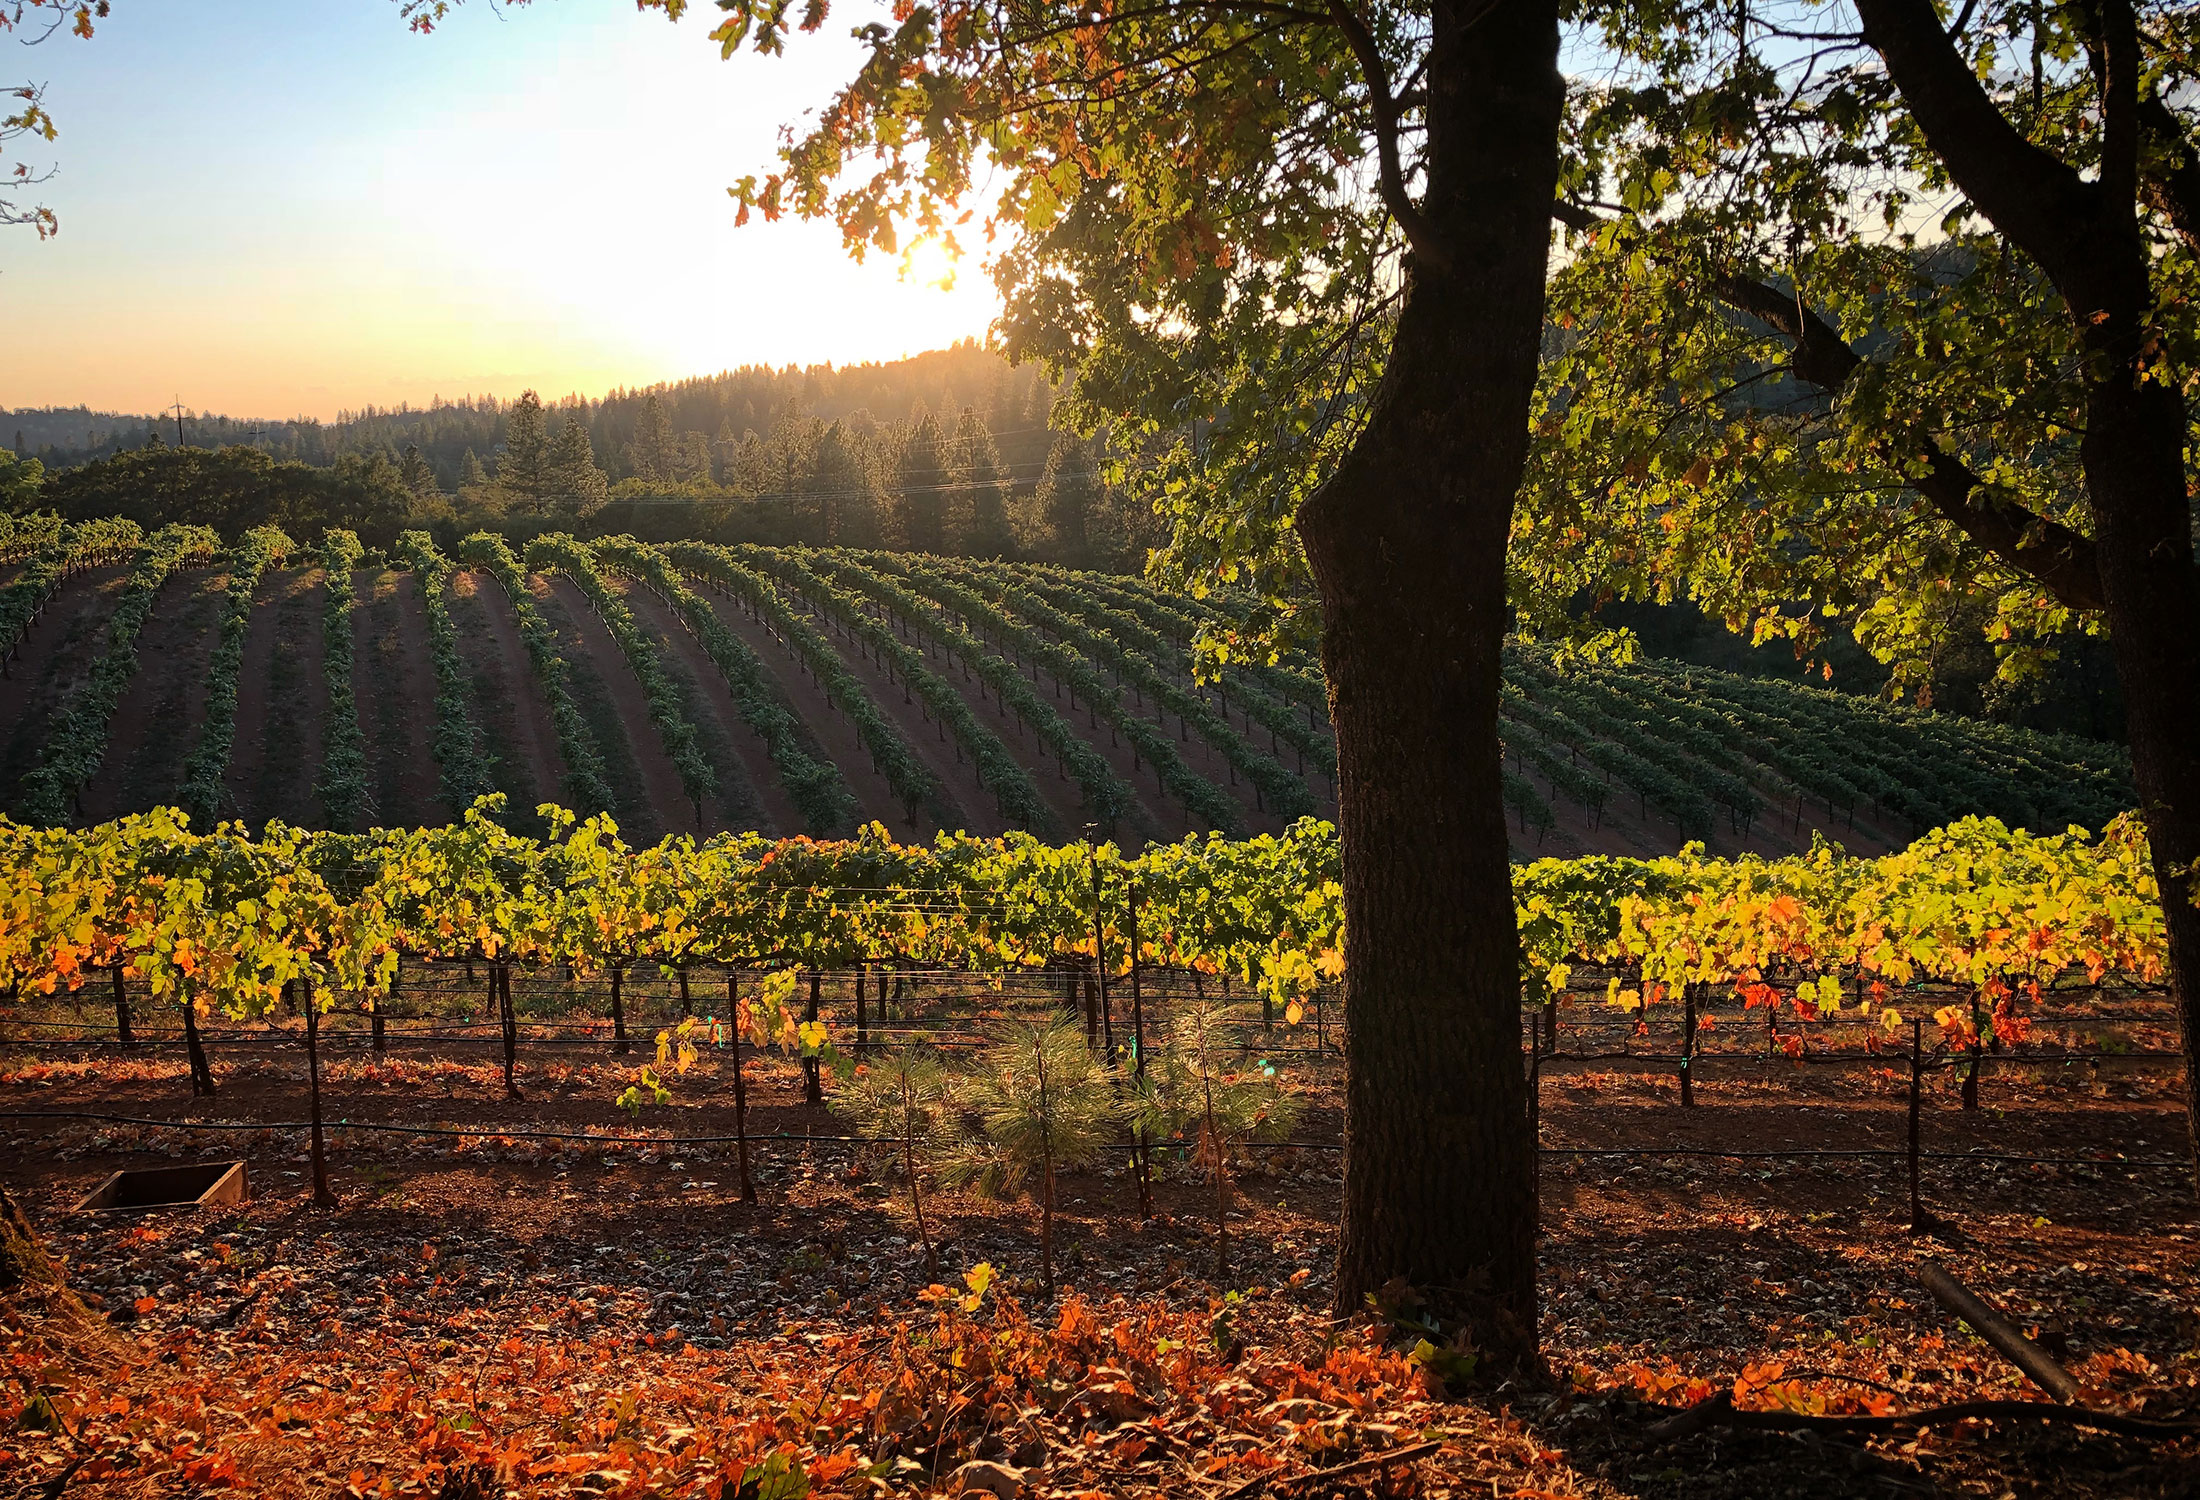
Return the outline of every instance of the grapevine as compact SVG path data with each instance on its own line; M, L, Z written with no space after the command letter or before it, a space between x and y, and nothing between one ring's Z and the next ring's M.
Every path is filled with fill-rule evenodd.
M552 533L527 543L526 564L539 571L557 571L572 579L596 608L642 686L652 719L693 808L698 828L703 824L703 800L716 794L716 777L702 750L699 735L682 706L679 695L653 643L641 629L622 598L607 583L588 547L565 533Z
M557 647L556 633L534 603L523 567L500 536L478 531L461 542L461 558L471 566L481 568L497 581L512 605L529 658L550 710L564 773L565 794L575 807L588 812L608 809L613 801L604 778L602 756L570 690L567 667Z
M450 617L447 593L453 566L426 532L408 531L399 535L392 557L410 567L421 587L429 625L431 657L437 686L433 751L440 773L440 791L448 807L468 809L491 786L490 768L479 746L479 735L468 708L465 671L457 649L455 627Z
M329 699L323 768L316 789L331 828L349 831L370 810L365 749L358 723L353 676L353 579L364 553L356 535L347 529L326 531L319 548L326 598L323 627L325 680Z
M804 725L777 693L760 658L720 621L707 602L688 589L662 550L624 537L610 537L593 544L601 563L640 579L665 599L689 625L723 676L742 721L764 741L777 773L812 834L829 834L848 827L855 819L855 801L837 767L820 754Z
M186 761L178 800L184 810L204 825L216 821L224 796L223 778L229 763L234 736L239 670L259 582L266 569L286 558L295 546L288 536L272 526L249 530L232 551L227 591L218 642L209 667L205 715L197 743Z
M106 646L86 679L52 715L38 767L25 778L23 800L26 817L35 822L59 825L81 811L77 799L103 761L112 716L137 667L137 640L160 592L178 568L210 559L219 547L219 537L206 527L171 525L154 534L141 547L130 577L109 618Z

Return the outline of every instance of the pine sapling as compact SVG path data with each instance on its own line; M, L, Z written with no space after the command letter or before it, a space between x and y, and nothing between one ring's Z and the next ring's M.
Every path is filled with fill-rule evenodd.
M931 1155L949 1136L954 1108L954 1094L948 1074L934 1058L907 1048L884 1059L857 1066L850 1078L830 1095L829 1107L861 1134L892 1142L898 1147L908 1179L913 1213L928 1273L938 1275L937 1256L925 1217L919 1157Z
M967 1185L988 1196L1004 1196L1036 1177L1041 1218L1042 1285L1048 1296L1054 1291L1053 1224L1057 1172L1090 1164L1112 1141L1125 1115L1115 1070L1091 1050L1074 1020L1042 1026L1019 1024L999 1030L958 1084L958 1098L977 1128L943 1154L941 1177L950 1186Z
M1248 1142L1287 1139L1300 1113L1301 1102L1286 1090L1270 1063L1248 1059L1231 1036L1252 1023L1246 1008L1199 997L1186 1004L1173 1021L1168 1049L1149 1059L1140 1091L1138 1124L1145 1135L1193 1139L1195 1160L1210 1173L1213 1180L1218 1279L1228 1275L1227 1215L1230 1202L1229 1158Z

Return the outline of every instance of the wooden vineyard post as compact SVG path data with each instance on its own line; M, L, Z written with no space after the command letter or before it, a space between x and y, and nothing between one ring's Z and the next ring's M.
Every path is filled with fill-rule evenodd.
M308 973L297 981L305 1012L309 1083L310 1149L314 1206L325 1209L336 1207L338 1201L328 1186L322 1113L320 1096L317 1040L319 1009L311 977Z
M1146 1065L1143 1029L1142 991L1139 962L1138 887L1134 879L1129 885L1127 899L1127 938L1130 952L1129 973L1133 1034L1132 1043L1134 1088L1142 1097ZM1133 1159L1141 1219L1150 1218L1152 1209L1149 1154L1142 1125L1134 1134Z
M1692 982L1683 985L1683 1035L1681 1043L1680 1080L1681 1105L1685 1108L1695 1108L1693 1072L1697 1026L1697 985Z
M1112 1061L1115 1055L1108 990L1108 972L1105 953L1104 932L1104 908L1102 879L1095 851L1090 861L1093 902L1093 933L1095 941L1094 970L1097 1019L1104 1055ZM1093 1019L1088 1017L1088 1046L1093 1040Z
M1922 1232L1925 1226L1921 1196L1920 1173L1920 1133L1922 1058L1922 1018L1912 1018L1913 1035L1910 1062L1910 1083L1908 1105L1907 1151L1910 1216L1912 1233Z
M626 1030L623 997L623 965L614 961L609 970L611 989L611 1015L613 1026L613 1044L612 1049L615 1054L625 1054L631 1049Z
M855 984L855 1012L856 1048L859 1056L867 1050L867 982L870 966L867 961L858 967Z
M512 994L508 961L499 961L491 966L492 985L497 996L504 1079L508 1100L517 1101L523 1097L516 1083L516 1052L517 1034L516 1011Z
M1541 1043L1541 1017L1538 1013L1531 1016L1528 1038L1527 1074L1528 1078L1527 1109L1531 1150L1540 1150L1540 1079L1543 1054Z
M372 1003L370 1007L370 1026L372 1051L379 1055L387 1052L385 1016L385 1009L394 1006L399 990L402 971L402 955L399 953L388 983L384 1001Z
M803 1061L805 1101L810 1104L822 1104L821 1070L816 1056L806 1056ZM820 1001L821 971L814 967L810 970L804 1020L815 1023L820 1017Z
M681 1018L685 1020L692 1016L692 1003L690 994L688 973L684 964L676 970Z
M133 1046L133 1035L122 964L117 963L112 970L112 986L118 1044L125 1047Z
M733 1071L736 1122L735 1127L741 1202L752 1205L758 1201L750 1172L748 1141L746 1131L746 1095L741 1053L744 1038L736 974L729 972L727 978L727 995L732 1033Z
M1974 987L1970 1003L1970 1032L1967 1045L1968 1063L1962 1089L1962 1109L1974 1112L1978 1107L1978 1089L1981 1058L1981 1012L1979 991Z
M2030 1339L1989 1304L1980 1299L1936 1262L1928 1259L1920 1265L1919 1279L1936 1301L1965 1321L1978 1335L2017 1366L2056 1401L2067 1404L2079 1399L2082 1384L2045 1349Z

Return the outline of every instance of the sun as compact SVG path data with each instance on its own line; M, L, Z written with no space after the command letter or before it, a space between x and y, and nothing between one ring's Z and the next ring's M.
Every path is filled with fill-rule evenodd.
M926 236L910 242L901 258L900 279L925 287L946 291L954 289L960 267L961 255L939 236Z

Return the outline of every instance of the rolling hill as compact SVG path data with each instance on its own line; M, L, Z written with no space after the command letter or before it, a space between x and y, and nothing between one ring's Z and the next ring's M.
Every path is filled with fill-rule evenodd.
M225 544L199 527L140 534L131 525L13 518L0 533L0 808L22 820L82 823L169 802L212 816L337 827L443 821L481 791L503 791L522 822L544 801L613 813L631 838L733 829L835 836L875 818L906 839L946 828L1070 837L1091 823L1132 844L1203 830L1269 832L1300 816L1334 817L1334 756L1319 666L1302 654L1195 683L1188 645L1203 623L1229 621L1232 601L1169 596L1138 579L925 555L539 537L521 553L482 533L448 556L420 532L368 567L346 532L307 547L267 530ZM1563 672L1547 652L1523 644L1509 652L1504 704L1505 788L1517 853L1659 853L1696 838L1718 852L1794 850L1819 832L1867 853L1954 817L1984 812L2030 828L2095 827L2131 804L2128 767L2119 749L1666 662Z

